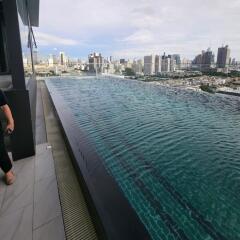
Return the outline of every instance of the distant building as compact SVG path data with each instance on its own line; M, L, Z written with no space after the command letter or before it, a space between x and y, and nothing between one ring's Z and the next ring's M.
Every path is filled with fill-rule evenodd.
M132 68L133 64L133 61L131 60L129 60L125 62L125 67L128 68Z
M170 61L170 72L172 72L176 71L176 62L175 57L174 59L172 55L169 55Z
M50 54L48 60L48 65L49 67L53 67L54 65L54 61L53 56L54 55Z
M59 53L60 57L60 65L66 65L67 61L67 60L66 56L64 52L61 52Z
M217 63L217 67L220 68L224 68L228 67L230 56L230 50L227 44L225 47L222 47L218 48Z
M103 71L103 58L101 54L102 53L92 53L94 54L89 54L88 58L89 64L89 72L98 73L102 73Z
M155 57L154 55L150 55L148 56L144 56L144 75L154 75L155 73Z
M135 61L137 60L133 61L132 69L135 74L140 75L143 73L143 62L140 58L139 60Z
M124 60L126 59L120 59L120 64L123 64L124 65L126 61Z
M115 72L114 64L110 63L108 66L108 73L112 74L116 73Z
M156 55L155 58L155 69L154 70L155 74L157 74L161 72L161 64L162 60L160 56L158 55Z
M202 54L202 68L203 70L207 70L211 68L213 63L214 63L214 55L210 49L210 47L207 51L203 51Z
M33 50L33 63L34 65L38 64L38 51L37 50Z
M179 69L186 70L190 70L190 69L192 65L192 61L188 59L185 58L181 60L181 68Z
M231 65L236 65L236 59L234 57L231 62Z
M181 58L179 54L173 54L172 57L173 60L175 60L176 65L179 70L180 68L181 62Z
M170 72L171 70L171 57L169 54L168 56L164 54L162 57L161 66L161 72Z
M193 65L199 65L199 69L201 67L202 61L202 54L198 54L194 59L192 62Z
M208 70L213 67L214 61L214 55L210 48L208 48L207 51L205 51L203 50L201 54L197 55L193 61L192 60L193 67L199 70Z
M58 63L58 60L56 55L54 54L52 55L53 61L53 63L56 64Z

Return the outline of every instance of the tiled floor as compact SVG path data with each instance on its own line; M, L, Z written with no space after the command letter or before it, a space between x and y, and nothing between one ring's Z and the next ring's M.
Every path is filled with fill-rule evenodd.
M16 176L16 182L10 186L5 186L3 179L3 174L0 172L0 239L3 240L49 240L61 240L65 238L61 209L59 201L58 191L51 148L45 143L43 144L37 145L37 151L36 156L15 162L14 165L14 169Z
M87 209L87 204L83 205L84 197L76 176L62 172L62 166L64 170L73 168L70 158L67 153L66 147L62 138L59 127L53 117L53 108L45 102L46 115L44 115L43 102L40 84L38 84L37 93L36 126L36 156L14 162L14 171L16 175L16 180L14 184L10 186L6 186L3 178L3 174L0 169L0 240L65 240L67 235L72 239L97 239L94 227ZM53 163L61 162L60 181L59 186L67 186L67 197L72 198L72 202L64 201L65 205L61 210L55 170L59 165ZM65 209L65 224L69 226L64 230L62 213L62 209ZM49 124L48 129L48 133L46 130L46 118ZM62 190L61 195L64 200L64 195ZM53 148L46 142L53 144ZM71 204L76 202L82 204ZM64 180L66 184L60 182ZM74 226L70 225L74 222Z

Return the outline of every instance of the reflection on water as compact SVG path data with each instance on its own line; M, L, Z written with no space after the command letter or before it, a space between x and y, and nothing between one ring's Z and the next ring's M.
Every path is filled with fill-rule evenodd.
M84 130L102 158L109 173L114 177L135 210L151 235L153 239L223 239L232 240L240 239L240 158L240 105L239 98L174 89L141 82L116 79L69 79L56 79L47 81L49 88L57 90L65 99L72 111L80 128Z

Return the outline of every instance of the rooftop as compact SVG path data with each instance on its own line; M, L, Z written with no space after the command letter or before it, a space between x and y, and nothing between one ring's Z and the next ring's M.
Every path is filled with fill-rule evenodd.
M14 162L14 169L16 176L16 182L10 186L6 186L3 181L3 174L0 172L0 239L9 240L33 240L49 239L53 240L74 239L97 239L95 231L80 187L74 172L65 144L55 117L53 111L51 104L46 95L46 90L43 83L38 82L37 101L36 143L36 156Z

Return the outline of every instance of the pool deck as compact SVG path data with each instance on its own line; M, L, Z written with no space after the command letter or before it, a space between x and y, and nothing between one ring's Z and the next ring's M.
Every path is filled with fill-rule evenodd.
M14 162L14 171L16 175L16 182L10 186L6 186L3 179L3 172L0 173L0 239L8 240L32 240L30 239L38 240L42 239L61 240L65 239L65 234L57 184L52 151L46 140L46 135L44 119L42 106L38 88L37 105L36 141L36 155L16 162Z
M63 155L61 151L55 151L48 141L48 134L45 121L47 116L44 115L44 110L40 83L38 83L37 95L36 140L36 155L16 162L14 162L14 170L16 177L16 182L10 186L5 185L2 171L0 174L0 240L44 240L84 239L82 238L74 237L67 237L66 230L60 198L59 184L57 179L55 161L54 157L59 156L58 158L65 158L66 154L66 149L64 155ZM60 137L53 132L52 137L59 139ZM96 239L96 236L93 237L88 239Z
M9 240L7 239L25 240L32 239L36 240L45 239L61 240L65 239L65 235L61 210L58 193L56 177L54 167L52 152L47 143L37 145L36 156L25 159L14 163L14 169L16 176L16 182L11 186L6 186L2 179L2 175L1 173L0 190L0 239Z

